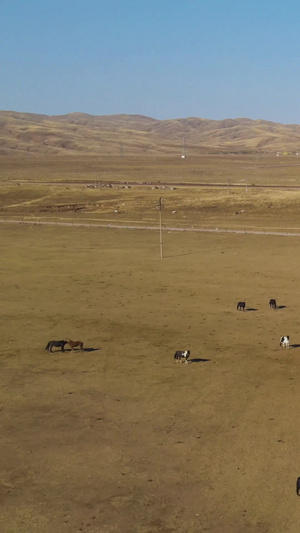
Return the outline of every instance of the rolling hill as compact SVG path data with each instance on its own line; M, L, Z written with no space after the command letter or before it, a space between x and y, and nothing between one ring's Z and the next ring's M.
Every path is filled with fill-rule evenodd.
M8 111L0 111L0 155L57 155L61 156L80 155L151 155L155 154L168 155L178 154L185 150L188 155L210 152L283 152L294 153L300 151L300 125L285 125L268 121L243 118L220 120L203 119L194 117L177 119L159 120L140 115L119 115L97 116L80 113L54 116Z

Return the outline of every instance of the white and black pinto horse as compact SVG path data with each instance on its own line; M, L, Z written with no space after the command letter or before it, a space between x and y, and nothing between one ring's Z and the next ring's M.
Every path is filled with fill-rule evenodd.
M277 304L275 299L270 299L269 304L270 308L275 309L277 309Z
M190 350L184 350L186 351L179 350L175 352L174 359L178 361L176 362L180 362L185 361L183 362L188 363L188 359L190 355Z
M280 339L280 347L284 348L289 349L290 345L290 337L288 336L282 336Z
M246 303L244 302L238 302L237 306L237 310L241 310L244 311L246 306Z

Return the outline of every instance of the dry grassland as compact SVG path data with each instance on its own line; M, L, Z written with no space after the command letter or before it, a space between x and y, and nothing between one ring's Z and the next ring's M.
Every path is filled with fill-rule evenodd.
M163 156L157 154L138 156L106 156L100 153L99 157L91 156L54 157L45 155L41 157L37 156L18 157L0 156L0 181L60 182L81 182L93 184L97 181L107 183L114 182L131 181L137 183L150 181L154 183L165 182L200 184L198 183L233 185L271 185L300 186L299 171L300 163L299 156L294 155L278 157L274 154L270 155L258 153L250 154L205 154L193 156L181 159L179 150L175 155Z
M300 233L298 190L290 188L297 183L297 166L276 167L272 175L270 159L259 175L254 173L255 161L227 156L214 161L208 157L202 160L203 176L199 179L200 160L188 162L181 174L175 171L175 160L102 162L101 183L114 183L114 187L86 188L99 177L96 160L4 160L0 173L0 219L29 220L32 224L1 224L1 312L0 334L2 338L0 406L3 425L1 436L1 533L64 533L197 533L202 531L240 533L298 533L300 525L295 483L299 474L299 430L297 419L300 369L299 272L299 237L289 237L171 232L166 227L288 230ZM159 231L36 225L37 221L159 226L158 198L163 197L163 260L160 256ZM67 338L84 341L84 353L45 352L48 340ZM173 356L176 349L191 349L191 364L175 364ZM279 348L280 335L290 335L292 347L288 352ZM248 177L242 188L232 187L247 167ZM276 312L268 307L269 298L276 298L280 307ZM235 311L238 300L246 300L248 311ZM262 188L264 184L285 185L284 189ZM257 186L246 188L251 172ZM124 181L136 182L131 188L124 188Z
M123 226L133 224L143 227L159 225L159 199L163 197L162 225L164 229L180 227L192 229L211 228L209 229L278 231L300 232L299 208L300 200L300 190L263 188L257 187L247 189L222 187L168 186L137 185L129 188L119 185L97 189L90 189L83 185L24 183L19 184L3 182L0 193L0 217L7 220L44 221L89 224L111 224Z
M299 428L297 421L300 370L299 285L299 243L297 238L167 233L165 237L165 258L160 260L157 232L5 225L1 229L1 299L2 317L0 332L2 338L1 367L2 384L0 396L2 420L1 487L2 508L0 526L4 533L41 531L45 533L68 532L114 533L191 532L209 531L295 533L299 531L299 503L294 489L299 470ZM48 353L44 349L49 339L69 337L84 340L85 353ZM192 364L176 364L173 359L175 349L191 349ZM279 350L279 336L289 334L293 346L289 351ZM245 300L250 311L235 311L237 300ZM268 308L269 297L276 298L281 309L274 311Z
M40 158L36 157L20 158L2 157L0 168L0 217L5 218L92 223L101 223L155 225L159 223L158 202L160 197L164 197L163 226L168 227L198 227L234 229L253 229L279 231L299 231L299 208L300 194L299 166L297 157L279 157L260 155L205 155L184 160L169 157L155 159L122 157L110 158Z

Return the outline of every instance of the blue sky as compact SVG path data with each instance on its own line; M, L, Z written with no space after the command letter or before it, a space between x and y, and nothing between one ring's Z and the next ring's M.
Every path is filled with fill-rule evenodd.
M299 29L300 11L300 0L129 0L0 0L0 109L55 115L77 112L104 115L123 113L144 115L159 119L191 117L218 119L242 117L285 123L300 123L300 64L299 55L300 33Z

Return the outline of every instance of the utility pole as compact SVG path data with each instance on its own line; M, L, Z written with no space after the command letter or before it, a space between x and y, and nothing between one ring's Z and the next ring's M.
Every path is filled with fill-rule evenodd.
M186 157L186 139L184 135L183 140L182 156L182 159L185 159Z
M159 204L160 222L160 256L161 260L163 257L163 246L162 229L162 214L163 202L162 204L163 199L161 196L159 200Z

